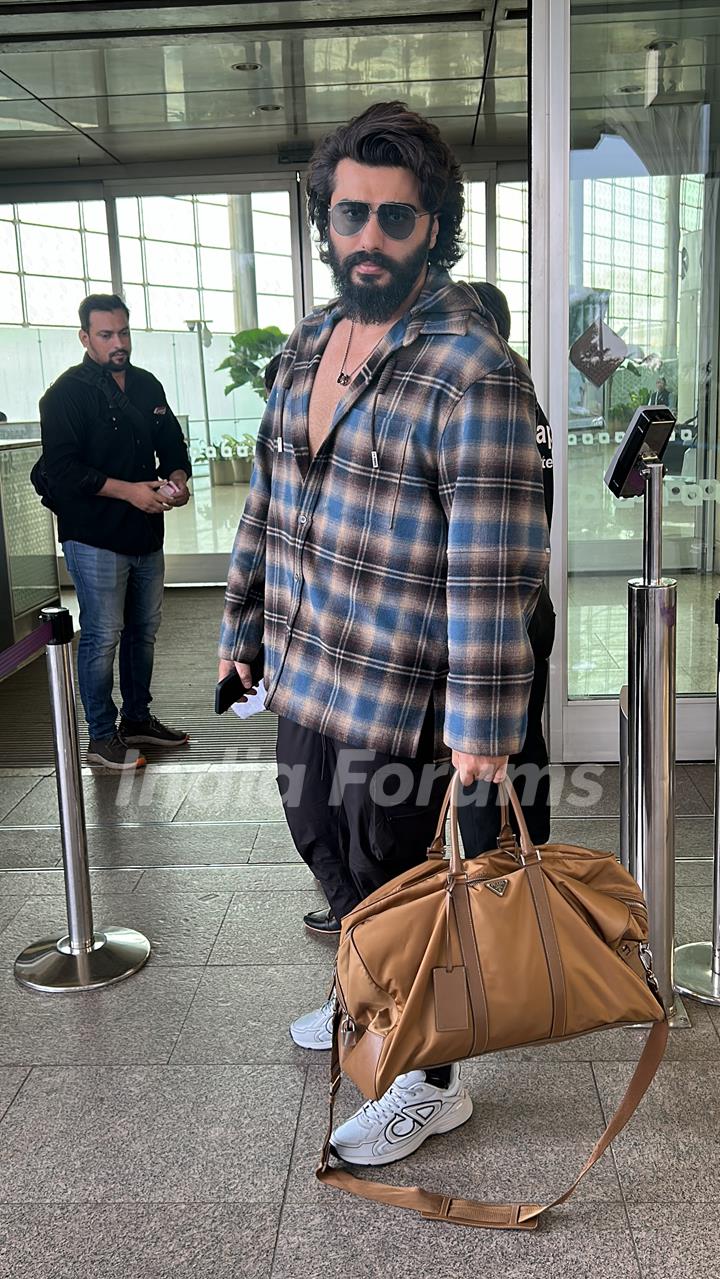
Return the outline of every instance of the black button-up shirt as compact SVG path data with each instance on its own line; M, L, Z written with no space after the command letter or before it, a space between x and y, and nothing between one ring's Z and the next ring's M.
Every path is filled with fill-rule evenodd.
M151 552L163 546L164 516L149 516L126 501L96 495L108 478L132 482L168 477L176 469L191 475L190 459L180 425L167 403L163 386L152 374L129 363L125 371L125 394L137 412L131 416L110 402L102 387L102 378L109 379L111 393L116 386L110 373L106 373L86 355L82 364L66 370L48 389L39 404L45 468L58 519L60 541L74 540L123 554L136 555Z

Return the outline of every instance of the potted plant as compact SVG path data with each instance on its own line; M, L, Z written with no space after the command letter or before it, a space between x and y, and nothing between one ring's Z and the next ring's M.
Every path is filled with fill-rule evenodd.
M221 438L222 445L231 450L234 482L238 483L249 484L252 472L256 440L252 434L246 432L239 439L225 433Z
M265 365L284 344L287 337L276 325L244 330L230 338L231 353L217 366L218 370L228 369L230 380L225 389L226 396L241 386L248 385L260 395L264 396L265 389L262 371Z
M202 448L193 456L193 465L208 463L211 486L232 485L235 481L233 459L226 446L211 445Z

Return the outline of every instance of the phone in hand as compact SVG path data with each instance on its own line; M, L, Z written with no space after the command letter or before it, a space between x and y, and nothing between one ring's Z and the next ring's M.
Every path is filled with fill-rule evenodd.
M243 696L252 690L244 685L237 671L233 670L216 684L214 709L216 714L222 714Z
M180 493L180 489L173 481L167 481L158 488L157 492L164 497L168 499L173 499Z

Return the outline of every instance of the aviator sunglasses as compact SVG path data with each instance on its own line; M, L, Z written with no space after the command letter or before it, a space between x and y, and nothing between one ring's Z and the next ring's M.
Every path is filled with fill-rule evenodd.
M418 219L434 215L428 212L419 213L409 204L392 202L382 203L375 208L365 201L340 200L330 208L330 221L336 233L341 236L353 236L364 228L372 214L376 215L381 231L393 240L405 240L412 235Z

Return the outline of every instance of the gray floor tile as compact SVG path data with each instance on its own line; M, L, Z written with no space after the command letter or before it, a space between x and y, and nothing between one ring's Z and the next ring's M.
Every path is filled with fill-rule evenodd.
M138 891L124 894L95 894L93 909L96 927L119 926L137 929L150 939L153 949L150 963L182 967L206 963L231 900L230 894L147 894ZM37 897L27 901L0 935L0 955L10 960L26 946L45 937L60 936L67 928L63 906L60 900L52 897Z
M180 868L145 870L138 886L138 891L181 892L216 892L229 893L255 891L272 892L295 891L314 888L314 878L310 870L303 862L298 860L298 865L275 865L251 864L239 867L191 869Z
M260 765L240 771L210 770L207 774L196 779L176 817L181 820L188 821L219 818L229 821L249 820L253 821L280 820L283 816L283 809L275 779L274 768L270 771L267 766Z
M301 1014L321 1005L327 997L332 975L330 964L322 963L317 966L303 965L294 966L226 967L206 970L172 1056L172 1064L202 1062L238 1064L264 1063L308 1065L309 1053L294 1044L289 1035L289 1023ZM322 1053L323 1058L328 1059L329 1053Z
M3 777L0 781L0 821L5 821L9 819L9 815L13 814L24 798L29 796L32 792L42 784L42 778L37 775L24 774L7 777Z
M720 1223L717 1212L717 1202L706 1197L706 1202L675 1204L668 1202L649 1205L628 1205L628 1215L643 1275L648 1279L714 1279L720 1272Z
M7 829L0 826L0 867L9 869L26 867L49 868L58 864L62 851L59 827L51 830L38 831L32 828L17 830Z
M712 811L714 807L714 765L710 763L698 763L684 766L693 783Z
M339 1191L327 1187L321 1206L284 1205L271 1279L366 1279L374 1274L382 1279L541 1279L584 1279L591 1275L599 1279L641 1279L624 1210L616 1204L572 1204L552 1212L535 1231L526 1233L451 1227L423 1220L418 1214L359 1201ZM332 1246L319 1250L317 1240L332 1240Z
M326 902L320 890L304 892L286 892L274 895L258 892L234 897L210 956L209 964L313 964L322 963L326 955L329 970L334 962L336 940L312 936L303 927L302 918L305 913L321 908Z
M620 809L620 787L618 766L613 764L554 765L551 771L551 789L554 817L618 816ZM693 774L686 765L678 765L675 779L676 811L679 816L701 816L712 812L712 806L694 783Z
M69 1214L66 1207L36 1203L32 1205L0 1206L0 1273L20 1279L69 1279L80 1274L85 1279L117 1279L118 1275L132 1275L134 1279L269 1279L277 1228L278 1207L244 1202L240 1213L236 1204L165 1204L159 1207L128 1204L79 1204Z
M645 1203L703 1201L717 1200L720 1193L720 1165L716 1157L720 1138L720 1113L717 1106L717 1072L700 1063L667 1061L662 1063L655 1080L629 1125L612 1144L623 1193L628 1201ZM619 1103L630 1079L631 1067L623 1063L597 1063L594 1068L605 1113L609 1116Z
M619 1028L595 1032L569 1040L535 1047L515 1050L512 1055L526 1061L544 1060L637 1062L646 1041L648 1029ZM720 1058L720 1043L707 1007L693 1000L683 1000L692 1027L671 1030L666 1051L667 1060L717 1062Z
M53 870L0 870L0 895L27 897L33 895L64 895L65 885L64 873L61 867ZM137 870L90 870L91 892L132 892L139 882L142 872Z
M455 1195L500 1201L548 1202L564 1191L577 1175L605 1125L590 1064L570 1063L560 1073L554 1063L534 1065L531 1074L522 1063L494 1055L462 1064L463 1082L474 1101L473 1118L451 1134L431 1138L410 1158L396 1168L363 1169L363 1177L441 1189ZM320 1203L328 1192L313 1176L327 1124L328 1069L327 1054L316 1053L310 1064L286 1198ZM600 1160L577 1191L577 1202L588 1200L621 1201L621 1193L611 1157ZM340 1122L363 1102L356 1089L344 1082L337 1111Z
M24 905L26 898L22 897L1 895L0 898L0 936L4 929L10 925L12 921L17 915ZM0 890L2 887L2 882L0 878Z
M255 825L225 824L193 825L157 824L143 827L109 827L88 831L91 863L100 866L137 866L141 867L208 866L216 864L246 864L258 829Z
M701 887L677 887L675 897L675 939L677 945L700 941L710 941L712 934L712 886Z
M255 1067L131 1066L123 1067L37 1067L0 1125L0 1202L109 1203L233 1203L240 1217L242 1203L277 1201L283 1191L304 1081L304 1071L291 1066L266 1066L260 1073Z
M38 778L50 774L52 770L48 767L40 767L29 766L11 767L5 766L0 769L0 779L18 777L27 777Z
M675 875L676 888L689 887L696 887L711 888L713 881L713 862L706 859L689 859L677 858L676 862Z
M711 815L699 817L687 817L679 816L676 822L675 833L676 857L701 857L712 859L713 853L713 819Z
M268 822L260 825L250 858L251 863L262 862L299 862L301 859L294 845L286 821L280 822Z
M560 842L603 850L611 850L617 854L619 848L619 817L593 817L593 819L562 816L552 818L550 842Z
M29 1072L27 1069L18 1069L0 1068L0 1122L14 1100Z
M10 972L4 972L0 978L0 1064L17 1064L166 1063L170 1057L202 973L200 968L169 969L150 965L122 982L102 990L68 994L43 994L30 991L16 983Z
M131 822L171 822L188 792L196 784L202 784L207 777L207 773L166 773L147 768L118 776L99 773L83 776L83 785L86 820L88 824L113 825ZM56 784L53 776L41 779L30 793L16 805L5 819L5 824L22 825L52 825L58 823L58 810Z

